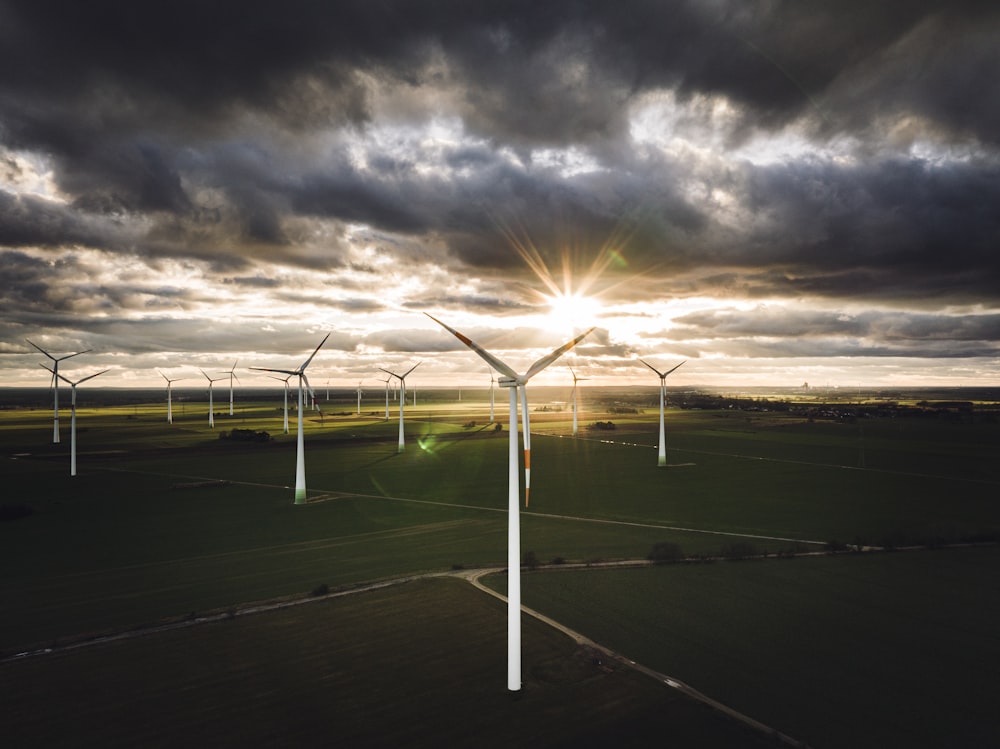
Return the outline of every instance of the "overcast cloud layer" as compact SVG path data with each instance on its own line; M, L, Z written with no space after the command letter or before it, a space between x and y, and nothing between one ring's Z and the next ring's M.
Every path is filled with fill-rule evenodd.
M107 385L153 384L155 367L177 374L240 360L260 366L294 364L329 330L335 331L316 366L350 383L385 366L434 357L438 364L418 370L429 385L459 382L482 367L420 312L441 317L520 364L572 335L548 314L546 268L557 287L596 295L601 307L589 309L599 329L575 359L594 378L644 377L635 357L691 360L684 374L692 384L835 382L1000 384L1000 12L994 2L760 1L622 2L199 2L145 3L0 0L0 384L44 384L25 337L59 354L94 347L75 367L113 366Z

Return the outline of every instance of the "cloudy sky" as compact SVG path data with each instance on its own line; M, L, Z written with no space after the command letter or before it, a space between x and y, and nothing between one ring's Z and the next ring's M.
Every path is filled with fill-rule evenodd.
M752 0L349 1L87 2L0 0L0 385L46 384L26 337L58 355L94 348L63 366L68 375L112 367L94 386L161 385L155 367L177 378L208 371L253 366L297 366L328 331L333 334L310 370L343 386L422 360L416 386L489 383L485 365L422 313L429 311L520 368L592 324L598 329L565 361L596 384L655 381L636 357L667 367L688 360L670 381L678 385L1000 385L1000 11L992 1ZM562 362L538 377L550 385L570 378Z

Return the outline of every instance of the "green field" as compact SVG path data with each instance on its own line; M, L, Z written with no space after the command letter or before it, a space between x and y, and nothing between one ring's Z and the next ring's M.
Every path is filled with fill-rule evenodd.
M989 746L995 741L998 727L995 665L1000 659L1000 549L994 547L711 564L684 564L634 570L592 570L526 574L523 583L523 602L639 662L673 676L743 712L814 747Z
M79 476L69 477L68 413L64 415L62 444L51 444L51 410L0 410L0 458L6 491L2 504L16 511L0 528L4 616L0 623L0 654L12 653L266 599L303 596L322 584L332 589L419 572L506 565L507 432L487 426L488 405L431 400L407 412L407 451L396 454L397 421L382 421L380 408L356 418L353 407L306 414L306 459L310 503L293 507L294 435L281 434L280 402L240 402L235 416L217 412L215 431L208 429L204 404L174 405L175 424L166 424L163 403L84 407L78 411ZM580 423L615 420L614 431L582 430L579 439L569 437L572 416L564 411L533 413L532 506L522 514L522 549L542 562L642 559L658 541L674 543L687 555L718 555L732 544L771 554L845 544L886 547L998 538L999 426L988 419L870 419L858 422L812 420L778 413L672 410L668 413L668 469L656 468L656 412L621 414L590 410ZM809 603L843 595L835 576L809 578L810 561L781 560ZM714 669L710 652L717 633L707 628L704 648L679 677L726 702L730 693L700 675ZM729 592L757 562L704 566L721 576L717 605L743 600ZM926 579L926 570L897 561L913 556L862 555L875 571L901 564L902 578ZM800 722L775 721L777 728L821 744L807 710ZM769 685L744 711L760 720L775 714L759 708L785 699ZM601 616L585 608L575 628L601 642ZM219 438L233 429L267 430L274 439L261 443ZM874 618L868 640L897 639L893 620ZM632 595L636 618L667 615L643 596ZM628 570L619 591L628 596L644 578L662 571ZM821 617L816 636L825 642L842 623ZM972 581L995 581L996 557L992 556ZM917 587L901 586L912 607L927 605ZM752 632L730 624L727 632L750 643ZM848 598L843 611L860 618L861 602ZM772 685L777 681L761 664L747 666ZM606 642L637 658L630 636L625 644ZM201 641L195 629L173 636ZM119 653L117 644L94 652Z
M593 654L576 647L570 639L533 620L524 621L524 686L518 698L505 693L505 623L503 604L456 580L425 580L395 588L347 597L68 653L4 664L0 674L4 687L4 745L10 747L58 746L151 747L188 743L200 746L504 747L513 745L582 747L647 745L649 736L669 734L680 746L770 746L761 736L626 669L601 667Z

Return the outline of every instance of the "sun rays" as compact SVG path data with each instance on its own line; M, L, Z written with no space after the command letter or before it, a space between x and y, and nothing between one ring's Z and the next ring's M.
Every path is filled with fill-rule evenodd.
M500 220L494 217L495 226L542 286L529 285L527 291L539 304L539 315L561 332L576 331L596 324L604 311L604 296L630 280L611 276L628 270L629 265L625 255L625 247L636 229L624 222L619 222L610 235L593 253L591 258L587 259L588 250L577 243L564 243L559 247L544 253L532 238L524 225ZM558 266L554 271L546 257L554 256Z

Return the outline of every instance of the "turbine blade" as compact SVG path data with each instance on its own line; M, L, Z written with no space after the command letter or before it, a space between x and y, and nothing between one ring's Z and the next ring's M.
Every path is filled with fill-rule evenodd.
M535 362L524 376L521 381L526 382L532 377L555 361L564 353L572 348L596 328L596 326L589 329L544 357Z
M55 357L50 354L39 346L28 339L25 339L28 343L46 356L54 361L56 361Z
M307 377L304 372L301 375L304 382L312 402L312 406L322 414L321 408L317 405L317 401L314 390L309 382Z
M397 374L386 369L379 367L380 370L388 374L392 377L400 378L400 375Z
M474 342L466 336L425 312L426 315L450 332L457 338L481 357L492 367L499 372L515 380L519 379L518 374L509 366Z
M641 359L638 360L653 371L660 377L662 378L666 376L666 374L662 373L654 367L648 363Z
M328 333L304 363L300 366L298 371L303 372L324 344L331 334L332 333Z
M73 384L72 382L62 375L57 373L51 368L41 363L38 365L50 372L53 376L52 380L54 382L56 378L62 380L68 384Z
M529 507L530 501L530 472L531 462L530 458L531 450L530 439L531 441L530 414L527 397L527 390L525 384L521 384L518 389L521 402L523 433L524 448L525 482L525 508Z
M664 378L671 373L677 369L683 364L687 362L685 360L671 369L666 372L662 375Z
M80 355L91 352L93 350L85 350L78 352L61 357L60 356L60 361Z
M256 367L250 367L249 369L257 371L276 372L288 375L290 377L298 374L300 372L281 369L268 368Z
M409 375L421 362L418 362L405 373L402 375L402 379L406 379L404 378Z
M76 384L78 385L86 381L94 378L109 371L109 369L104 370L78 380Z

